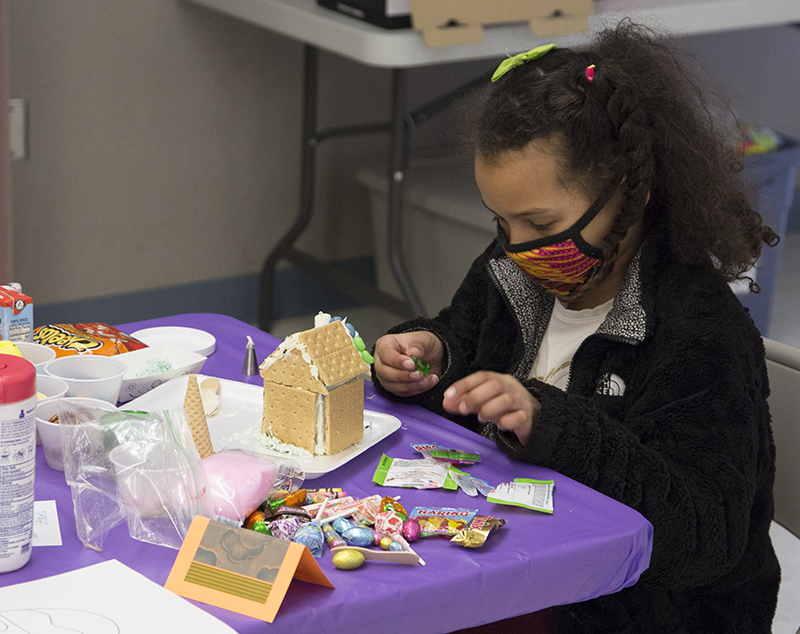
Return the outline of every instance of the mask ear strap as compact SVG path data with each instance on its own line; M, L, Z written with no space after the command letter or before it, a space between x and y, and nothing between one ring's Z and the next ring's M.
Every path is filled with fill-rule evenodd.
M606 190L602 192L580 219L569 229L579 232L583 230L599 213L609 201L615 192L618 186L616 183Z
M580 233L599 213L605 206L616 191L618 184L614 183L601 193L584 214L571 226L560 233L519 244L510 244L506 235L499 223L497 223L498 231L498 241L505 251L515 253L532 250L556 243L574 236L580 237Z

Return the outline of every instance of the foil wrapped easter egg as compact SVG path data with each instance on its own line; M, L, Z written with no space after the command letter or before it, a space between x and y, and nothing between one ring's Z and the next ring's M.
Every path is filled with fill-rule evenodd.
M392 541L389 545L389 546L388 550L392 552L404 550L402 545L398 542Z
M353 527L341 533L341 535L348 544L352 546L367 547L373 543L373 535L372 531L364 527Z
M389 550L392 543L394 543L392 539L389 537L383 537L380 541L380 547L384 550Z
M339 550L333 557L332 562L337 569L346 570L350 570L358 568L364 563L365 559L364 555L361 552L349 549Z
M407 519L403 522L402 533L403 537L409 542L414 542L419 538L421 530L418 521L412 518L411 519Z
M348 519L344 518L338 518L332 522L332 527L340 534L344 533L347 530L357 527L357 524Z

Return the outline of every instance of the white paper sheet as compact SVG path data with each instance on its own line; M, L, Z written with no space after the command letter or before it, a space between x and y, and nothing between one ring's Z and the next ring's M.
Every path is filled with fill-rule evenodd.
M56 500L51 500L37 501L34 501L34 516L32 544L34 547L41 546L62 546L62 541L58 518Z
M219 620L116 560L111 560L67 573L25 583L0 588L0 632L35 634L53 634L57 632L79 632L83 634L152 634L196 631L205 634L230 634L235 631Z

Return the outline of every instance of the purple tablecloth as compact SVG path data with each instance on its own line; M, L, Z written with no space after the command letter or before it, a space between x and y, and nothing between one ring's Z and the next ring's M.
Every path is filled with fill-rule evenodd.
M511 461L487 440L421 408L394 404L376 395L370 383L366 383L366 408L395 415L403 422L400 430L338 469L309 482L313 487L341 487L356 498L373 494L398 495L407 510L419 505L470 508L508 521L481 549L467 549L434 537L415 542L415 550L427 561L427 567L369 562L356 571L339 571L332 566L329 551L318 561L336 590L294 580L273 625L197 603L240 632L372 631L405 633L448 632L546 608L612 593L635 583L648 564L652 546L652 527L639 513L549 469ZM490 504L483 497L471 498L462 492L384 488L372 483L372 476L381 454L407 459L419 457L408 445L422 440L481 454L482 462L468 470L494 485L521 477L555 480L553 516L514 507ZM18 583L76 569L113 557L160 584L165 582L177 552L131 539L124 524L112 529L100 553L84 548L77 538L70 494L62 473L48 469L41 450L37 455L36 500L56 499L64 546L35 548L30 564L18 571L0 576L0 585ZM187 314L119 326L123 332L163 325L198 327L217 337L217 351L209 357L201 373L258 385L260 378L241 375L247 334L255 341L259 362L277 346L279 340L234 318L210 314Z

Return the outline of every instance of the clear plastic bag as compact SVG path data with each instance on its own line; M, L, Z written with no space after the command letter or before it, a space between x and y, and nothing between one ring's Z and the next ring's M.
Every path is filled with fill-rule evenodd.
M62 399L59 404L59 421L62 433L65 478L71 489L78 537L86 547L100 551L108 531L124 520L118 502L116 479L105 446L103 430L100 420L106 415L117 412L112 404L81 405L78 400Z
M206 494L208 487L204 469L182 410L174 410L149 413L99 410L98 406L65 402L59 408L61 417L69 426L64 429L65 476L72 490L78 536L87 547L99 550L109 530L125 519L131 537L146 542L178 549L195 514L214 517Z

